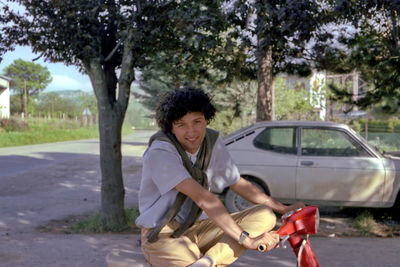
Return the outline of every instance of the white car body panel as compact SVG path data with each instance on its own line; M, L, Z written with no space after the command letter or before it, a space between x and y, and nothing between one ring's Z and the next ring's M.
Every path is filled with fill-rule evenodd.
M370 202L382 202L383 198L383 192L385 181L385 171L381 158L367 158L323 157L325 158L300 156L297 170L296 185L296 200L310 200L315 199L333 201ZM300 162L313 162L313 166L303 166Z
M390 207L394 203L400 187L400 158L389 158L382 155L363 138L346 125L327 122L301 121L271 121L269 122L260 122L231 134L224 138L226 145L243 176L249 176L262 181L273 197L286 203L298 201L303 201L307 204L345 206L382 207ZM301 142L299 137L303 128L319 129L337 131L344 133L350 139L360 146L358 149L362 150L365 154L356 156L324 156L302 155L299 146ZM255 147L252 140L268 127L296 127L297 153L281 153Z

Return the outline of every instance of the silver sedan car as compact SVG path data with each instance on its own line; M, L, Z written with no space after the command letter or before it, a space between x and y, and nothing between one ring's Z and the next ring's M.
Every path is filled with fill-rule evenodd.
M256 184L261 189L271 196L284 203L292 203L296 201L302 201L308 204L331 206L384 207L390 207L399 201L400 177L400 158L382 154L362 137L346 125L327 122L301 121L269 121L258 123L230 134L224 138L225 143L240 171L242 176ZM252 205L227 188L224 196L225 204L229 211L234 212Z

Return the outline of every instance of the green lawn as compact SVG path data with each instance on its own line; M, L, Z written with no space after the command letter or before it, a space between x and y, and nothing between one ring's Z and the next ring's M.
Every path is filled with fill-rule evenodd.
M22 123L16 124L20 125L10 129L0 131L0 147L20 146L24 145L48 143L54 142L85 139L93 139L99 137L98 129L97 125L82 127L81 122L74 120L43 119L34 118L29 118ZM131 133L132 131L129 126L123 126L123 134Z

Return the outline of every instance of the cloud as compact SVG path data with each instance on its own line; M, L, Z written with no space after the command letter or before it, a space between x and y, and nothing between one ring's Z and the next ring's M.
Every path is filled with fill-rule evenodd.
M51 91L72 90L76 90L91 91L92 89L90 82L87 80L78 80L69 76L64 75L52 74L53 81L52 79L52 81L49 85L46 90Z

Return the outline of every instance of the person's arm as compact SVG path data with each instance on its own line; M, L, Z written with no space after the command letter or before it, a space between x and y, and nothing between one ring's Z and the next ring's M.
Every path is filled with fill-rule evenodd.
M175 188L180 192L188 196L207 214L210 219L216 223L226 234L238 242L243 231L243 230L232 218L218 197L214 194L205 189L192 178L188 178L179 183ZM273 232L271 233L266 233L254 238L246 238L242 245L249 249L257 249L260 244L271 244L268 250L272 249L279 240L279 236Z
M292 205L286 206L267 195L263 192L256 186L252 183L245 179L241 177L239 181L230 187L233 191L245 199L253 203L257 204L261 204L265 205L269 207L280 214L284 214L292 210L305 207L304 203L299 202Z

